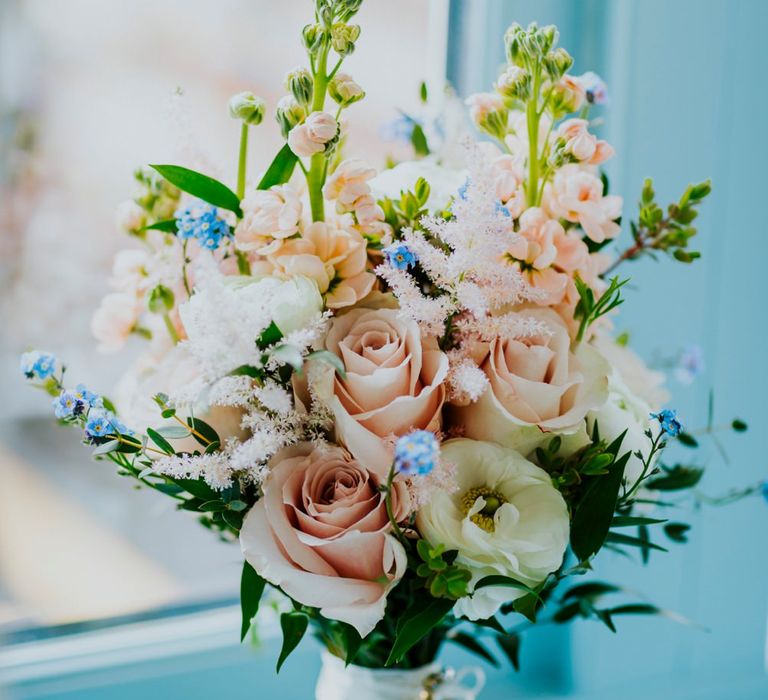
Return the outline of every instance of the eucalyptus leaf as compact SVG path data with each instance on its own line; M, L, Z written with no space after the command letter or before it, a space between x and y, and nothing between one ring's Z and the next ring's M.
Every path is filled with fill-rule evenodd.
M163 437L167 439L183 439L189 437L190 433L189 429L179 425L171 425L169 426L163 426L156 429L156 432Z
M147 428L147 435L162 451L169 455L175 454L175 450L167 440L155 430L151 428Z
M92 455L96 456L101 455L105 455L112 452L117 450L121 443L117 440L110 440L110 441L103 443L99 445L93 450Z
M521 643L521 637L517 634L509 634L502 636L497 636L496 640L498 645L507 657L515 670L520 671L520 661L519 659Z
M442 621L454 605L456 601L444 599L435 599L424 607L415 608L416 612L402 622L385 665L389 666L402 660L406 653L433 628Z
M480 641L471 635L461 631L454 631L449 634L447 638L450 641L464 648L485 660L493 666L498 668L499 664L497 659L493 655Z

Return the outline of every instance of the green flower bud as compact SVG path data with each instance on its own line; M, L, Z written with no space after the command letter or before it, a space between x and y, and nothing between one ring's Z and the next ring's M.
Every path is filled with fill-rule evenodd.
M346 56L352 53L355 47L354 43L358 38L360 34L360 25L349 25L342 22L336 22L331 29L331 40L333 48L339 56Z
M158 285L151 290L148 299L148 308L153 313L162 314L172 310L175 302L174 294L171 289L162 285Z
M313 79L309 72L303 68L298 68L293 71L288 73L285 78L285 87L291 92L297 103L307 109L312 100L313 90Z
M336 10L338 19L343 22L346 22L359 11L363 0L337 0Z
M328 93L334 101L342 107L346 107L362 99L365 95L363 89L347 74L341 73L337 73L328 85Z
M546 53L557 44L559 37L559 33L555 25L549 25L542 28L539 32L541 39L541 45L542 53Z
M573 59L565 49L561 48L557 48L556 50L548 52L544 59L544 64L546 69L554 80L556 80L563 76L570 68L573 64Z
M276 119L280 127L283 137L287 138L290 131L297 125L304 121L306 114L305 108L300 105L292 95L285 95L278 103L276 110Z
M506 55L509 62L516 65L522 65L522 56L520 40L520 36L524 31L519 24L513 23L507 30L505 34L505 41Z
M307 24L302 31L302 36L303 42L306 48L310 53L314 54L322 43L324 33L321 26L318 24Z
M260 124L263 118L265 109L265 102L251 92L245 91L231 97L228 105L229 113L232 118L238 119L250 125L256 125Z
M499 77L494 87L499 94L507 100L524 100L528 98L530 94L531 82L531 77L528 71L516 65L511 65Z

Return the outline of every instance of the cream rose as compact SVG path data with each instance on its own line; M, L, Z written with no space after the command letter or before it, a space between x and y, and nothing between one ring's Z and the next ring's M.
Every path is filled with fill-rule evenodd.
M441 423L441 410L445 397L444 381L448 371L448 359L439 349L434 338L422 338L417 323L402 318L397 310L357 308L335 318L325 340L325 348L339 357L345 368L345 378L336 375L332 368L323 365L315 382L318 397L326 403L334 414L337 439L345 445L361 462L383 474L388 470L392 460L389 437L402 435L414 429L439 430Z
M518 340L497 338L489 343L482 359L481 366L489 381L489 387L474 405L456 409L458 423L464 427L466 437L494 441L527 454L548 439L547 433L581 434L586 438L584 419L588 412L600 408L607 399L610 367L603 357L589 345L581 344L572 352L567 328L558 314L548 309L536 309L525 312L542 323L547 332Z
M388 592L404 574L407 563L404 547L391 535L384 496L380 489L382 478L354 460L340 447L315 448L308 442L284 449L273 458L270 472L263 485L263 496L246 516L240 535L241 546L246 559L260 575L302 604L319 608L322 616L351 624L364 638L384 615ZM393 494L395 518L407 518L408 497L403 486L397 482Z
M525 595L522 589L504 586L474 587L481 579L494 575L508 576L531 586L537 585L561 565L569 537L569 518L566 504L560 493L554 488L547 473L522 457L518 452L490 443L456 438L443 443L440 459L455 466L458 490L453 493L437 490L426 505L419 510L416 521L419 532L433 545L443 544L447 550L458 550L456 563L466 566L471 572L470 588L472 595L457 602L455 612L470 619L484 619L494 614L503 603Z

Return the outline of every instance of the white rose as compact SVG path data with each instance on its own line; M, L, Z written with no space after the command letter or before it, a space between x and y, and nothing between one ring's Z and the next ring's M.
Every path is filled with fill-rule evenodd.
M390 169L384 170L368 182L376 199L387 197L394 199L399 199L401 191L412 190L417 180L422 177L430 184L430 194L426 204L427 208L432 211L439 210L447 206L452 197L456 197L459 189L466 181L467 175L465 170L455 170L441 166L429 159L424 159L417 161L410 161L401 163Z
M470 619L484 619L494 614L503 603L520 597L526 593L517 587L491 586L474 590L475 585L484 578L495 575L507 576L530 586L536 586L561 565L569 537L569 517L564 499L553 486L549 475L514 451L495 444L464 439L443 442L440 459L456 466L458 490L454 493L437 490L417 514L417 527L424 538L434 545L443 544L447 550L458 550L456 563L467 567L472 573L470 588L472 595L456 602L455 613Z
M144 433L148 427L176 426L181 427L176 420L162 418L160 409L152 397L160 392L173 397L194 384L200 377L199 367L184 345L177 345L159 357L151 354L145 354L139 357L122 377L116 386L115 401L120 417L129 428ZM215 429L222 441L233 436L243 441L248 434L240 426L243 413L242 408L211 406L201 397L192 406L178 407L177 414L183 419L192 414ZM177 451L191 451L204 449L191 435L185 438L170 440Z

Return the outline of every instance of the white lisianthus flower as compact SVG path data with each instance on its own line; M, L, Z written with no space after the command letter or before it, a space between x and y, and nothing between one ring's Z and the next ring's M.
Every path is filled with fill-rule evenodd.
M503 603L523 596L525 592L518 588L501 586L475 587L484 578L496 575L506 576L531 586L537 585L561 565L569 537L569 518L565 501L552 484L549 475L514 451L492 443L455 438L442 444L441 461L455 466L458 489L453 493L437 490L417 514L417 526L424 538L434 545L443 544L447 550L458 550L457 563L468 568L472 575L469 586L473 594L459 600L455 607L455 614L474 620L486 618L494 614Z

